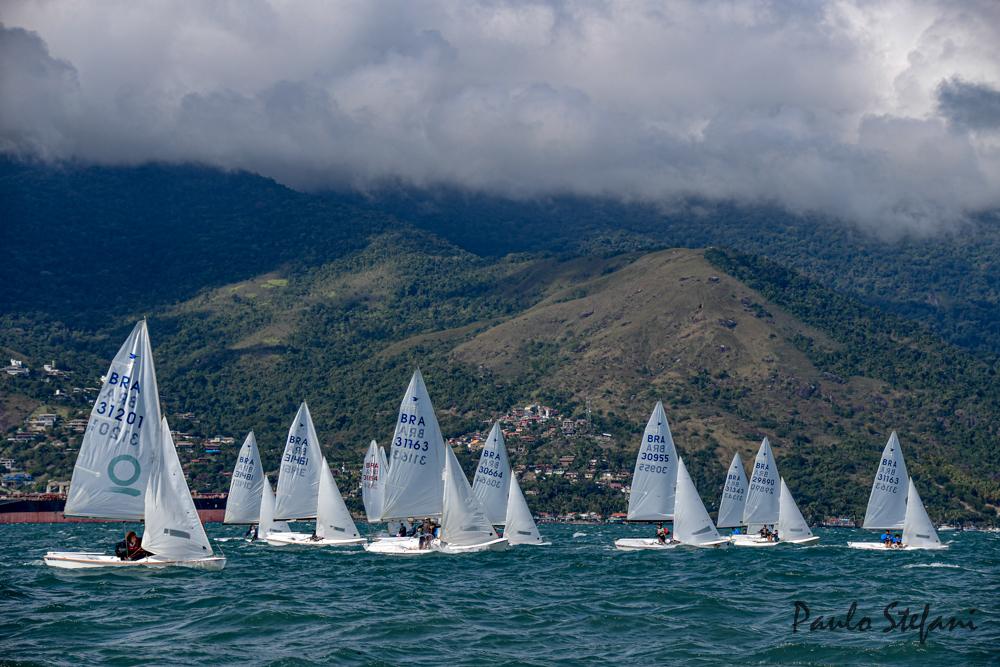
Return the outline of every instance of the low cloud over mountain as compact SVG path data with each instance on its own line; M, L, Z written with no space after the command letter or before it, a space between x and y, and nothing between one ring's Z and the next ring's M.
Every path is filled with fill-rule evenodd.
M418 186L449 185L520 197L570 192L670 204L687 197L778 203L793 211L836 216L884 233L936 231L952 227L971 213L1000 206L1000 6L993 2L648 2L608 3L514 2L416 3L238 2L50 3L10 1L0 10L0 151L24 157L117 164L192 161L261 173L297 188L353 187L367 190L398 182Z

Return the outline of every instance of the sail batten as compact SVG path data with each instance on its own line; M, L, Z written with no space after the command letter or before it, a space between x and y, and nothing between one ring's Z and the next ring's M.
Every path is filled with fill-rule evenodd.
M473 482L473 491L482 503L491 522L495 525L505 524L511 483L511 471L503 435L498 421L491 429L481 454Z
M159 453L160 422L161 416L156 376L146 321L138 322L115 356L104 378L99 395L93 406L74 469L64 512L66 516L99 518L117 520L142 520L145 510L144 499L150 473Z
M674 514L675 492L677 469L677 453L662 402L657 402L645 428L637 457L632 479L627 516L629 521L660 521L672 519Z

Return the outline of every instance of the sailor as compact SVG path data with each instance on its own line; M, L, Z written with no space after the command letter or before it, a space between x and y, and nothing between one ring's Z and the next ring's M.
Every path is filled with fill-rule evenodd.
M258 538L258 524L253 524L248 527L244 537L250 541L256 541Z
M664 527L662 522L657 524L656 534L656 538L659 544L666 544L666 535Z
M892 538L892 545L897 548L903 548L902 538L901 534L897 533Z
M122 560L129 560L134 561L153 555L142 548L140 540L134 531L129 531L124 540L118 543L115 550L116 555Z
M402 522L400 522L399 528L397 532L397 536L400 537L406 537L407 533L405 524Z

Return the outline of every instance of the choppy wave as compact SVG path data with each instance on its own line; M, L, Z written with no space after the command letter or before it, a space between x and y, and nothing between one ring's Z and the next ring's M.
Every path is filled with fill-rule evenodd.
M624 526L541 526L552 547L521 547L509 552L410 559L380 557L357 550L275 548L230 538L224 548L229 566L221 573L186 570L79 572L48 569L38 559L48 548L110 548L121 536L120 525L80 524L64 526L0 525L0 658L49 664L271 664L560 665L626 662L641 664L733 664L791 663L796 664L996 664L1000 615L996 600L1000 543L985 534L961 533L947 552L868 553L842 548L858 531L820 530L823 541L811 548L701 550L677 549L664 552L621 552L610 547L616 537L647 535L651 528ZM871 616L877 630L884 626L883 608L891 602L948 616L977 608L977 630L933 634L923 647L914 633L791 630L796 600L805 603L813 616L842 618L855 600L859 613ZM213 525L209 532L216 538L240 537L242 527Z

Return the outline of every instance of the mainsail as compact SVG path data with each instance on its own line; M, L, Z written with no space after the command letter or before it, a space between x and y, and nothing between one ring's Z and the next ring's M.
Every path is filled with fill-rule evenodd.
M451 447L445 447L446 462L444 472L443 509L441 519L441 541L449 545L466 546L482 544L498 537L481 503L474 493Z
M160 451L150 476L144 497L145 513L145 529L142 538L142 548L158 556L176 560L188 560L209 557L213 552L186 482L170 432L167 420L162 418L160 432Z
M64 512L66 516L92 517L119 520L141 520L144 514L144 496L151 468L158 455L161 414L155 372L146 321L138 322L114 358L104 378L100 393L93 407L74 470Z
M902 541L905 546L917 548L940 548L942 545L935 528L926 511L912 479L908 479L908 497L902 536Z
M385 500L382 516L382 520L440 516L442 512L443 484L442 473L445 465L446 449L422 375L417 369L413 375L401 404L391 447L391 463L386 483Z
M814 536L798 507L783 478L780 478L780 499L779 516L777 529L780 540L800 540Z
M658 401L647 423L637 457L632 480L627 517L630 521L657 521L673 519L677 468L677 454L662 403Z
M752 527L777 523L779 516L779 475L768 438L764 437L755 459L749 482L747 496L743 516L743 524Z
M364 460L361 483L363 503L369 524L381 521L383 511L387 470L386 459L384 449L378 446L376 441L372 440Z
M717 531L691 478L684 464L682 459L678 459L676 497L676 502L674 516L674 538L682 543L696 546L712 542L717 542L722 539Z
M263 468L254 434L250 430L241 448L232 476L225 512L224 523L231 524L242 524L257 523L259 519L263 482Z
M735 453L727 473L719 509L717 524L718 528L735 527L742 525L746 501L747 481L739 452Z
M884 448L871 491L863 524L864 529L902 529L906 517L908 477L904 460L897 434L894 430Z
M510 488L511 471L503 435L498 421L493 426L485 443L474 478L472 487L475 494L482 503L492 524L497 525L505 524Z
M275 520L289 520L315 518L316 514L323 456L307 404L303 401L290 428L281 464L276 495Z
M265 473L260 504L260 517L258 529L258 535L263 538L266 537L269 531L282 532L289 532L290 528L286 521L274 521L275 495L267 475Z
M506 508L504 536L510 545L525 544L542 544L543 540L536 525L516 477L511 474L508 503Z
M321 538L332 539L347 539L360 537L349 511L337 486L327 461L323 458L321 475L319 487L316 526L316 535Z

